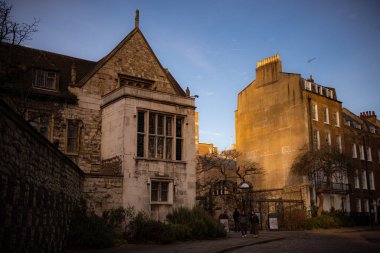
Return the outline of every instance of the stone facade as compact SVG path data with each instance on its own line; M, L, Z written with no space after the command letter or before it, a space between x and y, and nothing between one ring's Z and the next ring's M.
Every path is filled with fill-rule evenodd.
M0 152L2 156L0 163L0 175L1 179L0 188L0 248L2 252L61 252L67 235L70 222L71 211L82 195L84 174L74 163L58 150L20 117L13 112L7 105L0 101Z
M98 214L112 208L132 206L162 220L172 208L183 206L192 207L195 203L195 102L188 92L186 94L167 69L163 68L138 26L138 21L135 28L107 55L97 62L93 62L34 49L1 44L0 52L13 52L5 59L16 66L23 64L27 65L26 72L23 68L20 80L10 80L0 87L2 98L15 108L20 108L24 117L39 130L44 133L45 137L77 164L85 174L84 193L91 210ZM25 87L33 95L25 97L14 95ZM144 113L144 132L138 134L138 121L142 117ZM27 97L28 103L21 103ZM151 115L155 115L155 119L151 121Z
M265 174L252 184L258 189L263 190L277 192L277 197L292 198L290 192L301 192L302 198L305 202L306 208L310 208L311 203L318 204L313 185L323 184L323 177L318 177L315 182L308 182L303 179L292 174L290 168L295 157L304 149L334 148L342 152L348 157L352 157L352 147L353 143L364 145L360 137L365 133L372 157L372 161L367 161L369 173L373 172L375 183L377 165L373 161L378 155L379 123L375 116L372 112L372 123L363 116L359 118L343 108L334 88L323 86L314 82L312 78L304 79L298 74L282 72L282 64L277 54L259 62L256 71L256 80L249 84L238 96L238 107L235 114L236 132L236 149L244 154L244 158L258 162L265 169ZM354 187L354 178L346 178L341 182L335 182L324 199L324 209L328 212L331 208L348 212L358 212L349 189ZM351 118L365 132L347 128L347 118ZM354 161L355 166L363 173L366 163ZM368 190L359 197L364 199L364 194L368 194ZM374 195L375 189L371 189L370 195ZM305 187L305 183L310 185L310 190ZM372 132L368 131L371 124Z

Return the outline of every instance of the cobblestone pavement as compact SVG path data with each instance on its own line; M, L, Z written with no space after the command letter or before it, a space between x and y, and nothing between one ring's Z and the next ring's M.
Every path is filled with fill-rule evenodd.
M166 245L142 245L128 244L113 248L100 250L74 251L65 251L65 253L82 253L86 252L107 253L121 253L128 252L151 253L155 252L186 253L199 253L250 252L260 253L283 252L289 252L293 253L300 252L307 252L316 253L321 252L325 253L334 252L354 253L358 252L373 253L380 253L380 228L356 227L357 228L336 229L312 231L260 231L260 238L254 238L250 234L246 238L242 238L240 233L228 232L228 239L194 241L182 242Z

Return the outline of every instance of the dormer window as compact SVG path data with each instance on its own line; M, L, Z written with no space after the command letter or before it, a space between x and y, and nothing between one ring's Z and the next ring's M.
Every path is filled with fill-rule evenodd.
M52 90L56 90L58 85L56 84L58 83L57 80L58 74L56 73L57 72L38 69L39 70L36 70L35 80L34 87Z

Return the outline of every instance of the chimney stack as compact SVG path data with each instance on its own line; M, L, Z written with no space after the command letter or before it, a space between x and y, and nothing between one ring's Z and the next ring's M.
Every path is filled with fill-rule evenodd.
M135 28L138 28L139 26L139 11L140 10L136 9L135 22Z

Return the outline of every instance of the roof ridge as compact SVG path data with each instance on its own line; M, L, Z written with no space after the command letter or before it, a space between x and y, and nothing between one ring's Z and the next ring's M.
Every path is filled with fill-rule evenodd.
M97 62L85 59L72 56L63 54L50 51L40 49L27 46L23 45L15 45L4 42L1 42L1 44L3 44L7 46L23 48L27 50L36 51L43 53L54 54L54 55L63 57L70 58L77 60L85 61L93 63Z

